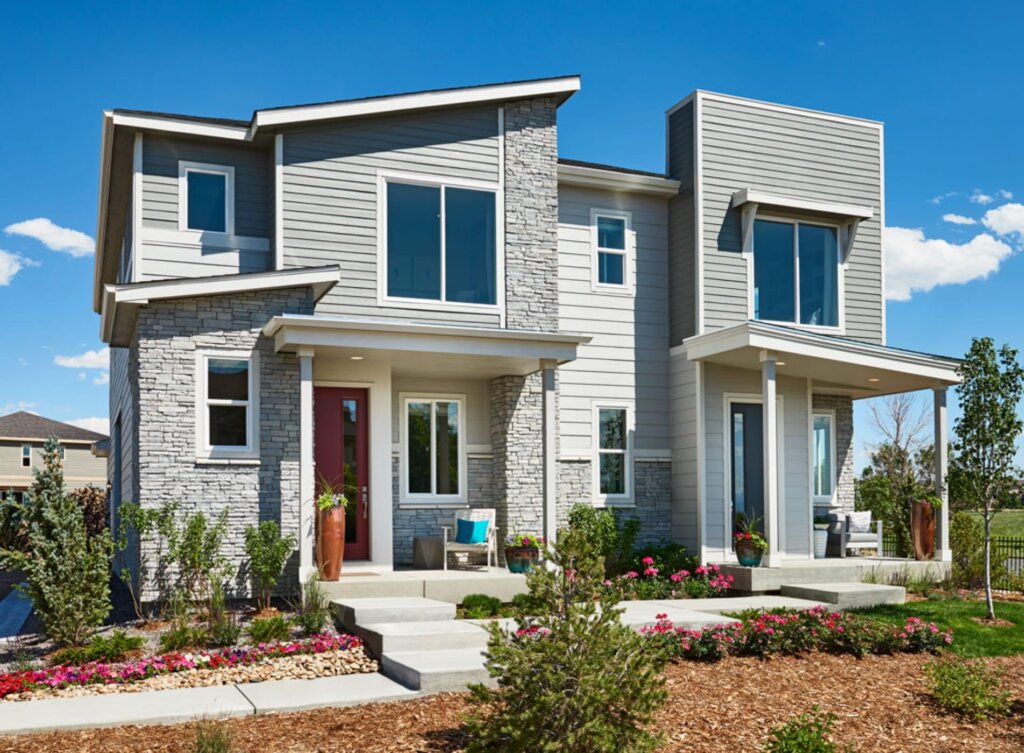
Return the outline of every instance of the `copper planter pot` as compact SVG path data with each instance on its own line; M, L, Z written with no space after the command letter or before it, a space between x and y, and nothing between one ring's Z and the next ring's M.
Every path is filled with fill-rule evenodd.
M340 575L345 545L346 517L346 509L342 506L335 506L327 509L318 510L317 519L316 546L316 559L320 579L326 581L337 581Z
M934 556L935 542L935 509L930 502L920 501L913 501L911 515L911 533L915 559L921 561L932 560Z

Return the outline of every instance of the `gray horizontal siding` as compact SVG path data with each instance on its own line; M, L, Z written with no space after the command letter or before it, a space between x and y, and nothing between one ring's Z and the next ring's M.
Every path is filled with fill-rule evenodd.
M698 427L698 400L697 365L681 354L672 358L670 363L671 399L669 406L669 416L672 432L671 442L672 460L672 495L671 510L672 540L685 546L692 552L696 553L700 542L699 522Z
M575 187L562 186L559 190L559 329L593 335L593 342L579 347L578 359L559 368L560 447L564 454L579 455L592 451L592 405L594 400L627 401L635 405L636 432L633 446L640 450L663 450L669 448L669 424L665 406L668 400L668 268L667 201L661 198ZM630 212L635 242L634 291L631 295L610 294L592 289L593 274L590 217L592 208Z
M676 344L697 332L696 313L696 226L694 180L694 105L692 101L669 115L668 174L682 183L680 194L669 201L670 277L671 282L670 309L671 343Z
M741 252L741 231L739 211L728 208L733 193L745 187L804 198L869 206L875 210L874 218L861 224L845 273L845 320L847 337L872 342L883 342L881 239L881 148L879 127L868 123L829 120L806 112L769 110L739 100L725 101L703 98L701 104L702 201L704 224L704 313L706 329L716 329L745 321L748 316L748 264Z
M317 305L317 313L450 322L494 326L500 324L498 315L451 311L437 312L377 306L377 171L385 171L499 183L500 164L497 108L490 107L409 114L286 132L284 138L283 205L283 255L285 267L303 267L337 263L342 269L342 282Z

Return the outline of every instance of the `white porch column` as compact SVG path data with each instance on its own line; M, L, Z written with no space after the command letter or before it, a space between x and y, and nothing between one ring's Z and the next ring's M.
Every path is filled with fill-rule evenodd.
M556 365L554 361L545 360L541 362L542 371L543 415L542 449L543 459L543 535L548 542L555 542L557 530L557 484L558 462L556 394Z
M315 568L313 557L314 529L314 477L313 384L313 350L301 349L298 352L300 379L300 399L299 498L300 509L299 518L299 574L302 584Z
M948 468L948 428L947 405L947 387L933 387L934 443L934 478L936 493L942 497L943 503L941 507L938 524L937 557L940 561L950 562L952 558L949 537L949 501L946 480Z
M760 357L762 369L763 441L764 495L765 515L765 534L769 547L763 564L770 567L781 566L780 546L781 538L779 529L778 458L778 412L777 408L776 355L762 350Z

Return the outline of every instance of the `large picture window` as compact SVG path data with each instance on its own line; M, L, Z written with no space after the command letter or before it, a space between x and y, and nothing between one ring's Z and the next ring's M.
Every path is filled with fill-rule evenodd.
M454 500L463 498L465 449L463 434L463 402L461 398L439 397L406 397L404 401L405 455L405 496L410 499L423 498L446 498Z
M625 406L595 406L596 451L595 466L595 488L598 500L608 504L629 502L631 495L631 422L630 409Z
M835 227L803 223L758 219L754 227L754 273L753 306L755 319L824 327L839 327L839 260L838 233Z
M497 305L497 212L496 191L439 184L437 185L386 180L384 184L385 195L386 271L386 294L388 298L444 302L458 304Z
M255 356L245 356L226 353L202 353L199 358L198 391L200 410L198 425L199 456L211 458L224 457L255 457L257 430L256 360Z

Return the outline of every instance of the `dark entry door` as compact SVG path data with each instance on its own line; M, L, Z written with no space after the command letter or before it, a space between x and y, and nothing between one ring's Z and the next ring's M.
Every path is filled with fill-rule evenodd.
M316 387L314 393L315 434L314 445L316 489L318 495L325 480L335 487L344 487L344 494L351 501L346 513L346 534L345 559L369 559L369 466L368 459L369 435L368 390L359 388Z
M763 412L761 404L733 402L730 408L731 484L733 527L737 515L742 513L748 521L757 518L763 522L765 516L764 493L763 444Z

